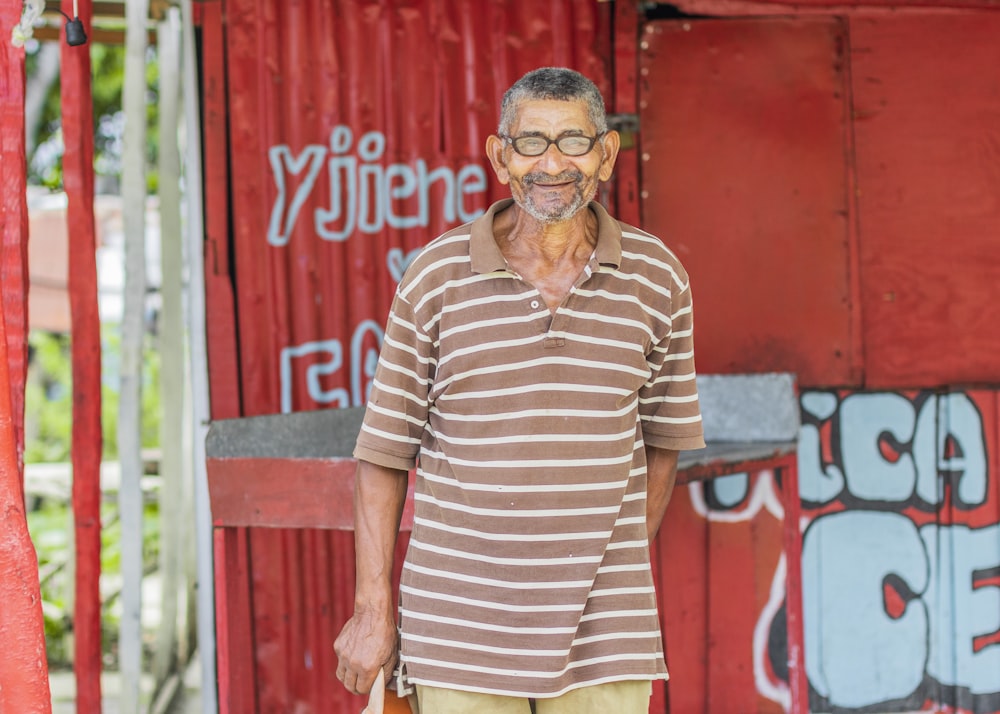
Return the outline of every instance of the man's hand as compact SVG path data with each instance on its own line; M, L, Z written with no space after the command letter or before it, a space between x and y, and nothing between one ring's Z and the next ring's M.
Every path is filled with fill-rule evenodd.
M356 694L364 694L369 692L380 668L385 672L386 680L391 675L396 663L397 655L397 632L393 619L386 614L367 609L355 612L351 619L347 622L334 643L334 648L339 660L337 675L349 692Z

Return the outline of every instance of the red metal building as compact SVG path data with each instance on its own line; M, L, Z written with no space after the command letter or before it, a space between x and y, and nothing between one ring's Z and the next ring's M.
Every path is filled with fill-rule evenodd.
M503 194L482 155L504 89L525 71L544 64L573 66L596 80L626 137L616 176L606 197L616 214L663 237L692 273L697 309L699 370L704 373L792 371L799 377L803 426L799 441L805 655L810 712L902 711L1000 712L1000 331L1000 248L1000 73L1000 3L978 0L945 2L680 0L672 5L584 0L461 2L454 0L335 1L222 0L201 4L210 357L213 419L362 405L393 289L414 251L442 230L465 221ZM782 615L786 565L780 480L768 470L694 483L677 491L660 544L661 586L671 684L653 700L658 712L782 712L794 707ZM334 677L333 639L353 605L353 552L350 533L317 529L229 528L219 532L217 554L227 628L219 642L221 709L228 712L355 711Z

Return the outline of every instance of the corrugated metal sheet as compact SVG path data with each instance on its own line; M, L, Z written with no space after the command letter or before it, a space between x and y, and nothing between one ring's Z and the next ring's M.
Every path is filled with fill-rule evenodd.
M495 182L483 154L483 139L495 130L501 94L521 73L542 65L567 65L585 72L607 91L605 55L597 52L611 32L602 19L610 10L591 0L464 2L459 0L337 1L224 0L223 9L227 77L206 76L206 93L217 92L220 81L228 80L228 130L242 413L246 415L363 404L394 287L414 252L435 235L472 217L505 193ZM313 531L250 531L246 575L252 585L247 633L232 633L231 650L252 645L256 664L228 694L234 711L287 712L356 712L362 703L346 696L336 679L332 642L353 605L353 550L350 534ZM206 46L223 38L206 36Z

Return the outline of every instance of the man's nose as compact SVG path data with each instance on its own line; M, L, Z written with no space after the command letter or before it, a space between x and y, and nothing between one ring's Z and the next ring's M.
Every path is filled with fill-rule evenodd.
M559 149L554 142L547 147L546 151L538 157L538 167L544 171L553 175L561 173L565 168L567 164L566 157Z

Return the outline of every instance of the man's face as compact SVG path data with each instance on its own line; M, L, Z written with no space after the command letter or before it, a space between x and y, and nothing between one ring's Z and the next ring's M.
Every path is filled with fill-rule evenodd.
M519 207L540 222L549 224L569 220L595 196L599 181L610 178L617 154L619 142L617 132L610 131L596 141L590 151L580 156L568 156L553 143L539 156L524 156L516 152L509 142L497 136L491 136L487 141L487 152L500 183L510 184L513 198ZM531 136L555 140L564 136L596 137L597 132L589 118L586 103L582 101L526 100L521 102L510 130L511 138Z

